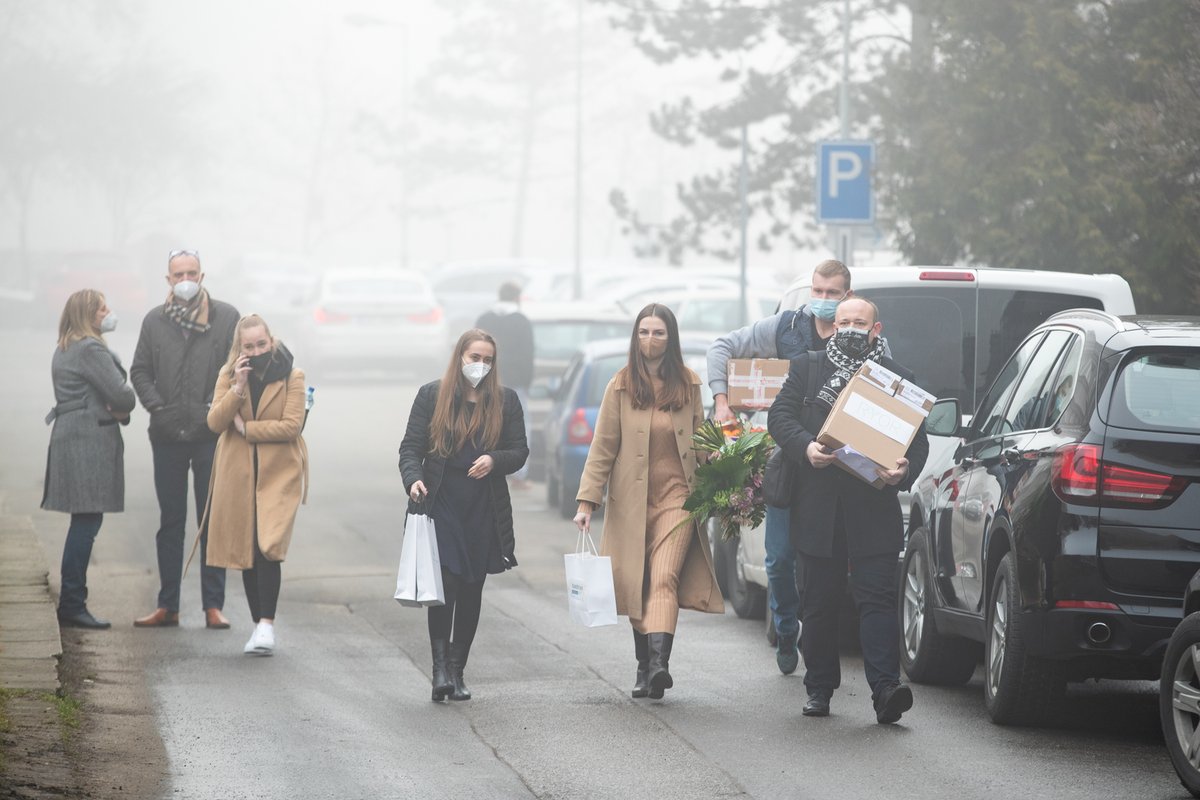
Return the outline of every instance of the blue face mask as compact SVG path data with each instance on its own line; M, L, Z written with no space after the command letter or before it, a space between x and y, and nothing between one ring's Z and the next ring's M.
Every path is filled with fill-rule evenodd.
M813 316L823 321L829 322L835 319L837 306L842 299L818 299L814 298L809 301L808 307Z

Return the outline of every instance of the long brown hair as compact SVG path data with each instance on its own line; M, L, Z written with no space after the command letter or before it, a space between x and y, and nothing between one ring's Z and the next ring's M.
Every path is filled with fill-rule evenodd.
M678 325L674 314L666 305L651 303L644 307L637 316L632 331L627 365L624 369L627 382L631 389L632 404L635 409L645 409L657 405L660 410L667 411L679 410L691 401L691 382L688 371L683 362ZM667 346L657 374L662 381L662 393L656 397L650 368L641 352L638 333L641 321L649 316L653 316L663 321L668 333Z
M60 319L58 343L59 348L64 351L75 342L87 338L93 338L103 342L105 341L95 322L96 315L105 302L104 295L95 289L84 289L75 292L67 300Z
M225 366L232 378L236 363L241 355L242 344L241 335L244 330L259 326L263 327L267 336L271 341L271 351L273 352L277 349L278 343L271 334L269 327L263 318L257 314L251 313L240 318L235 327L231 348Z
M499 441L503 420L503 393L498 370L499 355L494 338L482 329L469 329L461 335L454 349L442 379L430 425L430 452L441 457L447 457L458 451L482 430L482 448L493 449ZM464 353L472 344L484 340L492 345L496 354L489 372L476 388L480 399L471 411L461 399L472 388L461 372Z

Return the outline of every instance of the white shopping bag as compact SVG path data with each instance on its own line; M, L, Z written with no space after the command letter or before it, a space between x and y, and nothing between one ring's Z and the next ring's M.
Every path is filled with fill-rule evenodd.
M575 553L564 554L569 614L572 620L586 627L593 627L618 624L611 558L599 556L590 535L581 532Z
M444 605L444 592L434 522L428 515L409 513L406 520L396 588L394 597L401 605L417 607Z

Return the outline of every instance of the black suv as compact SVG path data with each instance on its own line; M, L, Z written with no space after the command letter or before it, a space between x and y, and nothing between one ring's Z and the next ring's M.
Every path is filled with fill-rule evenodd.
M964 429L956 400L939 401L927 421L928 432L961 437L951 466L924 478L915 489L899 599L903 666L914 682L965 683L972 677L983 643L985 704L995 723L1036 723L1051 708L1069 680L1096 678L1156 679L1167 641L1180 619L1183 591L1200 564L1200 318L1118 317L1099 311L1076 309L1052 315L1017 347Z

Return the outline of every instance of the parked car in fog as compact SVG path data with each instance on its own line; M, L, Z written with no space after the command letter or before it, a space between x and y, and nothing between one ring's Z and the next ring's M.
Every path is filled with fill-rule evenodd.
M545 423L564 372L571 358L587 343L627 335L632 327L632 317L614 307L604 308L588 303L522 303L522 311L530 320L533 329L534 349L534 382L530 389L529 412L531 423L531 446L528 464L530 479L540 480L544 477L545 457Z
M545 451L547 502L551 508L557 508L565 519L573 518L577 508L576 498L584 465L593 436L600 404L609 380L627 363L630 343L629 337L594 342L584 346L570 361L545 424ZM707 385L706 353L709 340L680 337L685 364L701 376L703 402L706 412L711 410L713 400ZM627 331L632 329L632 322L626 320Z
M1177 626L1168 643L1160 677L1159 692L1160 723L1171 762L1183 786L1195 797L1200 797L1200 749L1195 744L1200 736L1200 627L1200 570L1189 581L1182 604L1182 622Z
M472 327L481 314L497 302L500 285L513 281L537 298L569 297L572 275L565 267L539 261L520 259L491 259L485 260L451 262L438 266L433 283L434 293L444 308L449 327L455 336Z
M1101 311L1078 309L1054 314L1016 346L965 426L958 397L940 400L926 422L930 434L953 437L957 448L943 471L923 477L915 489L899 599L903 635L902 664L914 682L963 683L974 673L980 643L984 651L984 698L990 717L997 723L1036 723L1054 706L1067 681L1091 678L1153 679L1159 677L1164 651L1179 618L1184 591L1200 560L1200 318L1118 317Z
M434 295L429 280L423 273L410 270L371 269L344 269L326 273L322 278L297 360L311 371L339 372L350 369L395 370L402 368L416 370L425 380L440 376L448 359L449 331L443 310Z
M222 286L229 290L221 297L230 301L243 313L257 313L269 321L273 334L289 342L300 336L308 322L320 281L317 271L308 259L296 255L259 253L237 256L229 262L227 273L221 276Z
M940 398L956 398L968 416L1019 342L1051 314L1069 308L1094 308L1117 314L1132 314L1135 308L1128 283L1117 275L1085 275L1037 270L941 267L867 267L852 269L852 287L855 293L877 303L887 340L897 361L915 371L917 383ZM757 619L763 615L766 587L764 531L761 527L714 547L714 565L723 571L732 606ZM952 437L929 435L930 452L923 475L935 474L947 468L957 442ZM811 275L792 282L782 297L780 308L796 308L808 301ZM907 528L912 495L903 491L899 496Z

